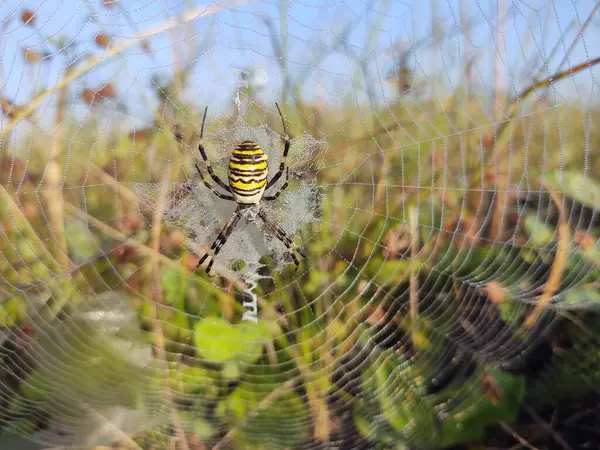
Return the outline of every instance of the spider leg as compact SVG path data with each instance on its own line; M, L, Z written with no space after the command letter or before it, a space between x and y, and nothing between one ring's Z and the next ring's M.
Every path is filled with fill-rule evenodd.
M240 210L236 210L236 211L228 221L223 228L215 240L212 244L209 251L207 251L199 261L197 265L195 270L197 270L208 257L211 256L210 261L205 270L207 274L210 274L211 269L214 262L215 258L218 254L223 246L227 241L241 217L241 213Z
M230 192L230 187L221 180L214 172L209 160L208 159L204 148L202 144L199 144L199 150L202 157L205 163L206 168L209 174L214 181L222 188L228 192Z
M264 210L260 208L258 215L267 225L275 234L275 235L286 247L290 252L290 254L296 266L296 271L298 268L300 263L295 253L300 254L303 258L307 258L307 257L304 251L293 243L292 239L289 236L275 221L268 217Z
M289 174L289 168L290 167L286 168L286 175L285 182L275 194L276 195L270 196L263 196L262 199L269 201L273 201L277 199L281 194L288 186Z
M215 183L228 192L230 192L230 187L226 184L215 174L206 154L203 144L200 141L199 147L199 151L203 160L204 160L208 173ZM203 138L204 126L208 107L206 107L205 110L202 122L200 138L201 139Z
M268 189L274 185L279 179L283 174L286 167L286 161L291 144L290 140L285 123L284 119L278 104L276 103L277 108L279 112L281 118L285 135L284 136L285 141L283 154L280 161L279 168L277 172L273 177L267 184L266 189Z
M197 169L205 186L214 194L219 197L226 200L235 201L234 197L230 195L219 193L213 186L204 176L197 164L195 166Z
M286 137L285 147L282 158L281 158L278 171L276 173L267 184L266 189L268 189L274 185L279 179L282 175L286 167L286 161L290 146L289 138Z

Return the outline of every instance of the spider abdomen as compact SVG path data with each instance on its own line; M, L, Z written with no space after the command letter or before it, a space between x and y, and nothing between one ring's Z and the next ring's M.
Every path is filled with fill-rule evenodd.
M250 141L244 141L233 150L229 163L228 172L228 179L232 194L238 204L246 204L250 205L259 203L264 193L267 184L268 170L267 156L263 150L256 142Z

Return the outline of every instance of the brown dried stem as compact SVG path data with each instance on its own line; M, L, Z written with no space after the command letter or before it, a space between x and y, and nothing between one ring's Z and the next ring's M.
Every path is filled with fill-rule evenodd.
M409 298L410 308L411 328L413 344L419 348L417 334L419 331L419 289L418 272L416 260L419 250L420 243L419 240L418 224L417 209L413 204L409 210L409 224L411 239L410 250L411 254L410 275L410 283Z
M51 231L55 238L54 253L57 260L66 270L70 264L65 232L64 213L64 208L63 199L61 193L61 180L62 174L61 159L62 149L64 142L64 136L65 120L67 105L67 90L60 90L58 98L58 102L53 135L50 150L49 160L47 164L44 176L44 181L47 188L43 194ZM71 72L67 69L67 75Z
M536 324L540 317L559 289L568 258L570 238L570 233L567 221L567 214L564 207L562 197L558 192L546 187L559 210L558 241L555 256L550 271L547 282L545 283L543 291L538 302L533 310L529 315L524 322L524 327L529 330Z

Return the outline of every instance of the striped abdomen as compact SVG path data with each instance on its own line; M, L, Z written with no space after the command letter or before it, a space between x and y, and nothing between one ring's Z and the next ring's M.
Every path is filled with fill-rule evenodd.
M257 204L262 198L267 183L268 169L267 156L256 142L248 141L244 141L233 150L229 163L228 178L231 191L237 203L244 204Z

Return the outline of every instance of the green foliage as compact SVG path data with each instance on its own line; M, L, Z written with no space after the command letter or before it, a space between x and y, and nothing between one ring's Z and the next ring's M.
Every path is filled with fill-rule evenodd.
M271 336L270 325L263 321L258 323L250 322L244 322L239 325L234 325L221 318L205 318L198 323L194 330L195 346L201 356L209 361L221 363L234 362L250 364L259 359L262 354L264 346Z
M556 234L553 227L550 227L548 223L542 220L536 215L532 214L528 214L525 219L525 226L530 238L530 245L537 249L543 248L554 241L556 238Z
M300 441L307 436L309 429L308 412L305 404L297 393L288 390L276 391L270 389L278 389L277 385L273 385L263 380L261 384L253 386L241 385L225 400L226 410L226 417L230 425L237 428L241 431L235 436L236 444L242 448L264 448L265 442L269 441L269 448L279 449L297 447Z
M363 400L359 401L356 406L354 418L355 425L365 438L392 446L401 441L408 445L423 446L431 448L437 440L439 423L433 406L425 398L425 393L422 387L417 384L417 374L412 366L391 353L381 353L367 368L361 377L361 386L364 396ZM370 418L380 416L384 419L374 428Z
M515 422L522 404L525 392L525 383L522 377L513 375L497 370L492 369L484 372L482 380L472 379L470 383L466 383L456 395L465 397L460 407L461 411L455 411L450 419L442 423L441 438L438 443L439 447L480 440L485 434L487 427L503 422L510 424ZM482 395L482 389L488 390L488 394ZM488 386L477 385L483 382Z
M0 328L10 328L18 324L20 324L26 315L26 309L23 297L17 296L7 300L0 305Z
M598 187L600 184L592 175L573 171L554 171L546 177L546 182L553 188L557 189L570 198L577 201L577 202L590 208L596 209L600 209L600 190Z

